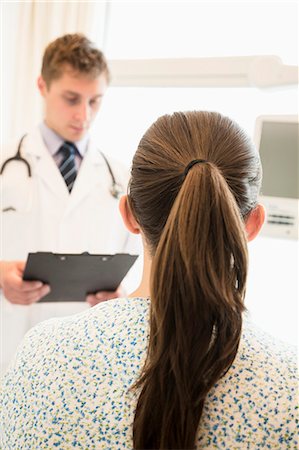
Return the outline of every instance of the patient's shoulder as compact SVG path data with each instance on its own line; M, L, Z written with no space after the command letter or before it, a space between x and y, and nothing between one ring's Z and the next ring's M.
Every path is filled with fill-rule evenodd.
M217 448L277 448L281 449L296 448L298 431L297 422L297 389L298 385L296 355L296 348L277 340L257 327L249 321L245 319L238 353L230 369L209 392L205 405L199 441L204 448L215 448L211 446L217 444Z
M145 299L133 298L122 298L107 301L85 311L71 316L50 319L40 323L28 331L20 345L9 370L17 372L31 371L33 360L35 368L37 364L59 365L63 360L64 366L66 360L72 359L74 354L79 355L87 361L93 354L99 351L99 347L114 348L126 344L129 335L134 335L139 338L140 343L145 347L147 339L148 327L149 301Z

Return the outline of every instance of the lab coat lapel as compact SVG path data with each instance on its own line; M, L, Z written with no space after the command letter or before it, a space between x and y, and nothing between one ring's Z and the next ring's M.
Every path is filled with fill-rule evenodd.
M34 176L40 178L45 185L53 192L53 194L59 198L68 198L69 196L68 190L65 183L53 158L47 149L43 141L43 140L38 128L27 135L24 142L22 153L31 163Z
M104 181L101 179L100 168L105 164L100 152L98 148L90 141L86 155L84 157L72 190L66 213L67 214L81 202L83 198L87 196L94 190L95 186L100 184Z

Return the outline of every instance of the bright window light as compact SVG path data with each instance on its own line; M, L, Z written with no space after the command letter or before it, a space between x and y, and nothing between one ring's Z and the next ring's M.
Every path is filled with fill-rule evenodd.
M108 26L104 48L106 54L109 59L155 58L206 57L264 55L278 55L285 64L296 64L298 60L298 3L294 1L258 1L254 0L250 2L242 0L234 1L198 1L120 2L108 2Z

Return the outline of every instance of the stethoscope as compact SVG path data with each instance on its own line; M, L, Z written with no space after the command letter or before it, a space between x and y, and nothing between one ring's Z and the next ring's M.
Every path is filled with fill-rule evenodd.
M5 169L9 163L15 161L20 162L26 165L28 176L30 178L32 177L32 173L30 164L21 154L21 150L23 141L27 134L24 134L21 138L18 144L17 150L16 154L12 157L4 161L1 167L0 172L2 176ZM116 199L119 199L124 192L123 188L122 188L121 184L117 183L113 172L110 164L105 155L100 151L100 153L104 160L111 177L111 186L109 190L110 194Z

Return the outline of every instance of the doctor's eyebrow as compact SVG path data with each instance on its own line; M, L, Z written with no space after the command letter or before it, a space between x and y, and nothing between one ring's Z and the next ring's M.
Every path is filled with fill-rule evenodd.
M62 93L62 96L67 96L74 98L81 98L81 94L76 92L67 90ZM93 97L91 97L91 100L95 101L103 97L105 95L102 93L98 93L100 94L97 94Z

